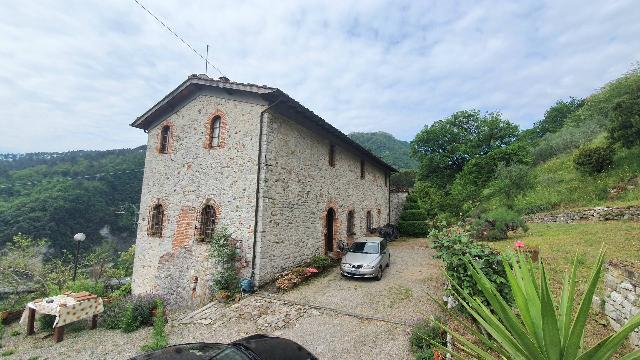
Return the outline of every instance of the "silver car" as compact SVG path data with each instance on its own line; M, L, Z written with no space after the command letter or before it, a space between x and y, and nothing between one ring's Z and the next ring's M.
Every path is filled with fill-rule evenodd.
M374 277L379 281L382 277L384 269L390 265L390 252L385 239L378 237L366 237L359 239L353 243L341 261L341 271L342 275L352 277Z

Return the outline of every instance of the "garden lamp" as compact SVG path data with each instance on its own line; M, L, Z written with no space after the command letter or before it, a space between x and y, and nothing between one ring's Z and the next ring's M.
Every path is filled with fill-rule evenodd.
M75 283L76 279L77 269L78 264L78 260L80 247L80 243L86 239L86 235L83 233L76 233L73 238L76 243L76 250L74 260L73 280Z

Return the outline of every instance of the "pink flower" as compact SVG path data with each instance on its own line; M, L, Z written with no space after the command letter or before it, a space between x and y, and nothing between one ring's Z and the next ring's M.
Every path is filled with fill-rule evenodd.
M309 273L318 273L318 270L316 268L310 267L306 269L306 272Z
M525 246L524 242L520 241L516 241L515 243L515 247L518 248L524 248Z

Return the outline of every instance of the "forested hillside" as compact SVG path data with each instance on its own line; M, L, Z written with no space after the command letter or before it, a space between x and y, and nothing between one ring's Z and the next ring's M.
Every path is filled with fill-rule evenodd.
M476 110L459 111L424 128L411 143L413 152L419 157L420 165L413 193L419 200L421 207L432 219L452 222L467 217L489 218L493 222L500 217L512 225L518 215L564 208L618 204L640 204L640 70L636 68L604 86L593 94L584 99L570 98L556 102L532 128L522 131L516 125L499 113L482 113Z
M347 135L352 139L397 169L413 169L417 167L418 162L410 156L410 146L409 142L404 141L397 139L390 134L385 132L372 132L368 133L360 132L354 132Z
M73 245L71 239L76 232L86 232L89 241L98 243L101 238L98 231L108 225L111 233L125 239L132 239L135 235L136 214L141 190L142 169L144 165L144 146L134 149L127 149L103 151L77 151L58 153L0 154L0 247L16 234L21 233L35 237L49 239L53 248L57 250L69 248Z

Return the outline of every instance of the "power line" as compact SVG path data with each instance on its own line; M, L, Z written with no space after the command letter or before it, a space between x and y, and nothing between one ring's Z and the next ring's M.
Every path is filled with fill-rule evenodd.
M19 187L25 186L36 185L43 183L56 181L63 180L68 180L87 179L96 178L96 180L101 177L120 174L137 172L144 171L144 168L140 169L136 169L123 171L113 172L108 172L91 175L82 176L74 177L60 177L49 179L42 180L38 181L29 181L20 183L8 184L0 185L0 188Z
M148 9L142 4L137 0L133 1L138 5L150 15L165 28L179 40L184 44L209 65L217 71L221 76L225 76L220 69L213 64L204 56L196 50L186 41L170 27L167 25Z

